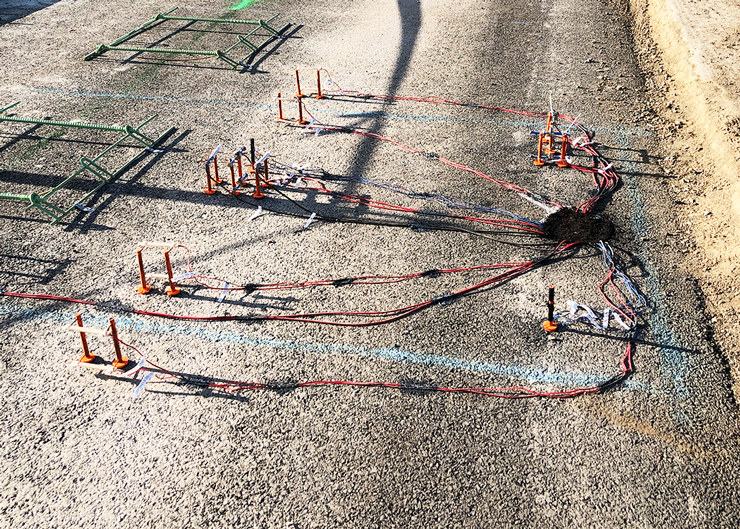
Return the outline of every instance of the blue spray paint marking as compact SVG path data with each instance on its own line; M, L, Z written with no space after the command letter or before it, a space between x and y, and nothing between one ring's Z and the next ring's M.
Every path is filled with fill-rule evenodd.
M35 88L31 91L78 97L88 97L170 102L182 104L222 106L251 108L276 112L278 108L276 105L268 105L244 101L232 101L212 99L196 99L130 94L121 94L75 91L46 88ZM395 120L438 122L455 122L467 124L497 125L530 128L542 127L542 122L535 122L487 119L481 120L443 116L434 116L393 114L382 111L375 111L351 113L333 109L316 109L312 108L311 111L326 114L335 115L342 118L357 118L362 119L379 118ZM589 128L592 132L627 134L641 136L648 136L649 132L640 128L626 129L619 125L612 128Z
M221 341L256 347L267 347L304 353L325 354L337 354L368 357L389 361L489 374L502 375L525 380L532 383L553 384L571 387L591 387L605 382L609 377L588 375L579 373L555 373L537 368L513 365L504 365L458 359L422 353L416 353L394 348L372 348L335 344L297 342L200 328L192 328L180 325L167 325L152 323L137 318L119 317L115 319L120 332L124 329L159 335L166 334L190 336L209 341ZM24 309L0 305L0 315L11 315L25 319L37 319L65 324L74 321L74 313L49 312L32 309ZM85 315L85 325L100 328L108 328L110 316ZM640 391L650 391L649 387L642 382L632 379L624 382L624 388Z
M645 283L648 298L651 306L648 312L648 320L653 333L659 342L666 346L659 349L661 368L663 379L672 389L673 395L679 399L685 399L689 397L689 392L684 381L688 374L688 359L677 338L668 324L668 320L665 313L666 301L658 280L658 273L652 264L652 260L648 251L643 243L642 238L648 236L651 232L647 222L644 203L641 197L634 176L628 173L637 170L635 164L625 161L621 175L633 206L631 220L638 252L641 257L641 262L647 275ZM623 149L630 148L626 133L620 133L616 135L617 149Z

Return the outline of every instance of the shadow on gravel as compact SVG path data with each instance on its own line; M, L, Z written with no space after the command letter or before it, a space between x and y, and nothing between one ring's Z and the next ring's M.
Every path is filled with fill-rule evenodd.
M109 230L114 228L109 227L95 223L100 211L118 196L120 187L120 180L117 180L102 188L88 200L88 204L96 204L94 210L89 212L81 211L73 218L68 223L63 230L67 231L73 231L77 230L84 234L94 231ZM169 142L159 146L160 151L154 154L155 155L124 184L133 187L138 186L137 182L145 174L157 163L164 154L176 151L175 147L193 131L189 129L184 131L178 136ZM109 193L107 197L98 204L95 202L107 193ZM115 192L110 192L112 188Z
M0 25L8 24L13 22L18 19L25 17L37 11L53 5L60 0L6 0L0 3Z
M395 65L391 75L386 95L394 96L405 78L410 66L410 60L415 48L421 24L421 9L419 0L397 0L398 7L401 24L401 39ZM354 175L362 175L373 156L378 144L377 140L364 136L357 148L354 158L348 168L347 174ZM372 117L368 116L354 124L353 128L364 128L373 134L379 134L385 121L385 117L379 115ZM336 200L338 209L348 209L348 205L340 200ZM354 185L347 192L352 193Z
M0 269L0 283L4 277L12 277L14 282L20 284L24 284L23 278L27 279L27 284L40 284L44 285L48 284L60 274L64 273L68 266L72 263L71 259L58 260L54 259L50 260L16 255L0 254L0 263L4 263Z

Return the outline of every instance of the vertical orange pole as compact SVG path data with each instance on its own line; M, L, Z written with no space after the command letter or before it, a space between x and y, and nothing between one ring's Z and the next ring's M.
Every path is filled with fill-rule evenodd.
M141 284L137 291L141 294L147 294L151 290L151 286L146 283L146 278L145 274L142 254L142 250L137 250L137 261L138 261Z
M205 194L211 195L216 193L217 192L213 189L212 184L212 180L208 163L207 164L206 162L205 167L207 178L207 186L204 190Z
M278 97L277 95L278 101L278 107L279 115L278 120L280 121L284 121L281 92L278 92Z
M78 361L84 363L89 363L95 360L95 356L90 353L87 342L85 333L82 331L80 331L80 335L83 352L83 356ZM81 313L76 313L76 319L78 327L83 327L83 321L82 323Z
M560 159L557 163L558 167L568 167L568 163L566 159L568 141L567 136L564 132L561 136L561 148Z
M302 103L302 99L298 98L298 106L299 114L298 123L303 125L308 123L308 121L303 118Z
M300 84L299 75L299 71L295 69L295 74L297 86L297 91L296 98L300 99L304 97L304 94L302 94Z
M268 186L272 185L269 180L269 174L268 159L265 159L263 163L264 167L264 184Z
M239 181L240 185L242 183L243 175L241 157L241 152L237 152L237 161L238 173Z
M321 70L317 70L317 92L316 99L320 99L325 97L322 93L321 89L321 85L320 74Z
M255 191L253 195L253 198L259 199L264 198L264 194L261 189L260 176L259 172L257 169L255 172Z
M169 284L170 287L165 291L168 296L174 296L180 293L181 291L173 280L173 277L169 251L165 251L164 254L165 261Z
M222 179L219 178L218 170L217 157L218 156L214 156L213 158L214 170L214 179L213 177L214 182L218 184L222 183Z
M542 155L543 139L544 133L540 132L538 138L538 150L536 159L534 161L534 165L538 166L542 166L546 163L542 160Z
M128 365L128 358L122 356L121 350L116 327L114 319L110 317L110 330L113 341L116 357L116 358L112 363L113 366L118 369L122 369Z
M230 172L231 173L232 191L231 193L235 196L239 194L239 190L235 188L238 186L237 185L235 176L235 172L234 168L233 163L229 164Z

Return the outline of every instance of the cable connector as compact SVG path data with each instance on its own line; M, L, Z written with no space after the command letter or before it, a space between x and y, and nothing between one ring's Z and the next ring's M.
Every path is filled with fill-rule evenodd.
M439 159L439 155L435 153L431 152L422 152L422 154L426 157L431 160L437 160Z
M257 290L259 285L255 284L248 284L243 286L243 289L246 295L250 294Z
M342 279L337 279L332 281L332 285L335 287L339 287L347 285L352 283L356 280L353 278L340 278Z
M454 294L447 294L445 295L441 295L436 297L431 300L433 304L439 304L443 306L446 306L452 303L457 296Z
M419 276L422 277L426 277L435 278L440 276L441 274L439 270L435 269L431 269L424 272Z

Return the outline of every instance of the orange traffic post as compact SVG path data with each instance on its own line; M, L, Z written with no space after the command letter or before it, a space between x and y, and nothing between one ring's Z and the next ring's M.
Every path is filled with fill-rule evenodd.
M259 170L255 170L255 191L253 195L253 198L258 199L264 198L265 196L261 189L260 177Z
M139 271L141 283L141 285L138 289L138 293L143 294L147 294L151 290L151 286L146 283L146 278L145 274L142 254L142 250L137 250L137 259L139 267Z
M269 179L269 172L268 159L266 158L263 163L264 171L264 185L268 186L272 186L272 184Z
M231 176L232 189L231 194L235 196L239 194L239 190L237 188L236 177L234 168L233 163L230 163L229 165Z
M213 155L214 179L213 177L214 182L218 184L222 183L223 180L219 178L218 169L217 159L217 155Z
M557 163L558 167L568 167L569 165L566 159L568 141L567 134L563 133L561 136L561 149L560 158Z
M322 94L321 87L321 83L320 74L321 70L317 70L317 92L316 99L320 99L326 97Z
M81 330L79 332L81 340L83 355L78 361L84 363L89 363L95 360L95 355L91 354L89 350L85 332ZM83 324L81 314L77 312L76 317L77 324L79 328L83 328Z
M551 285L549 288L548 301L548 317L546 321L542 324L544 329L548 332L552 332L558 329L558 323L554 319L554 286Z
M537 155L534 161L534 165L541 166L546 165L542 157L543 139L544 133L540 132L538 136L538 148Z
M210 195L215 194L216 192L212 185L212 178L210 172L209 165L206 161L205 167L207 179L207 186L208 187L204 188L204 193Z
M122 369L126 367L129 362L128 358L122 356L121 350L114 318L110 318L110 331L113 341L116 358L112 363L113 366L118 369Z
M178 295L181 291L173 280L173 277L169 251L165 251L164 254L165 261L168 279L169 284L169 288L165 291L168 296L173 296Z
M278 92L277 98L278 102L278 109L279 113L278 120L280 121L284 121L281 92Z
M306 124L309 122L303 118L303 106L302 99L298 98L298 107L299 115L298 120L297 122L302 125Z
M304 94L302 94L300 84L299 75L299 71L295 69L295 74L297 86L297 91L296 98L300 99L304 97Z

